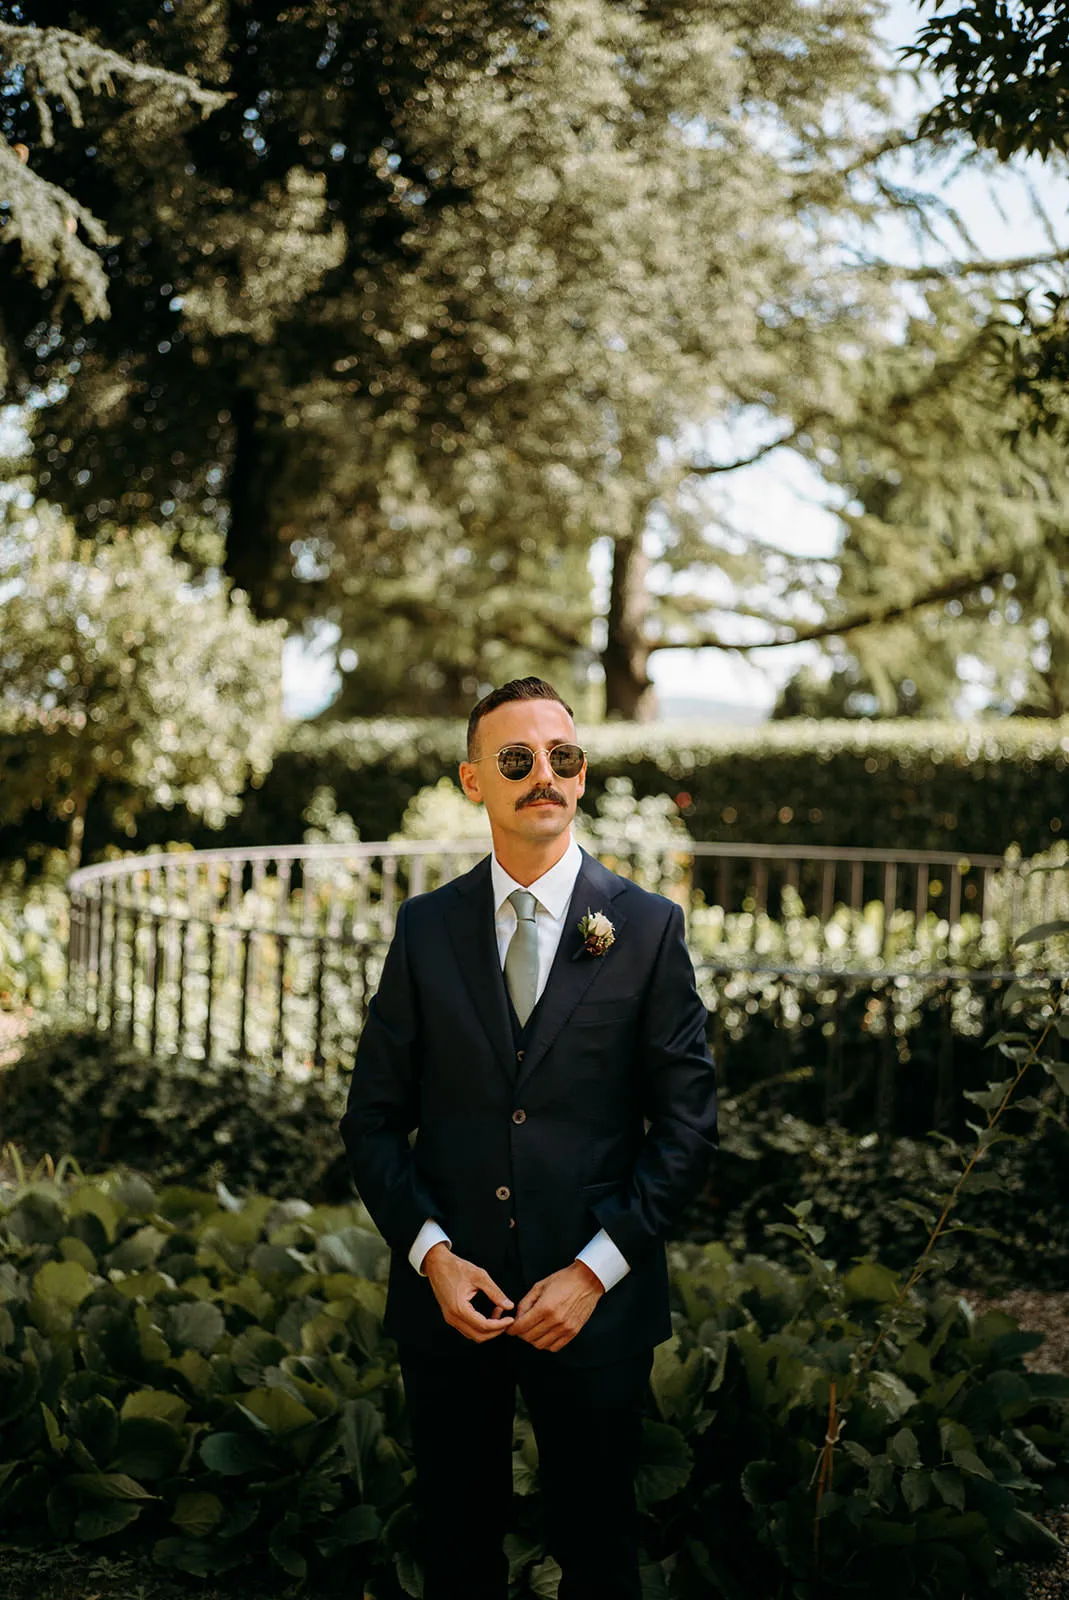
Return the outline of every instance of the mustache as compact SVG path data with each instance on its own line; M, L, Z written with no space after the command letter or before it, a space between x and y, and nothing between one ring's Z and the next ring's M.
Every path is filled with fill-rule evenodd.
M565 805L565 798L553 788L534 791L517 804L517 809L537 802L541 800L550 800L557 804Z

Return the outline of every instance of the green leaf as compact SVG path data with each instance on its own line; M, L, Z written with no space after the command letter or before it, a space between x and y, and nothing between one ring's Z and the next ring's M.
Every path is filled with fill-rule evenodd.
M693 1346L682 1359L678 1340L667 1341L656 1347L650 1381L652 1392L662 1419L667 1422L679 1422L686 1426L700 1406L704 1395L708 1358L700 1346Z
M549 1557L530 1570L528 1580L530 1592L537 1600L555 1600L558 1595L561 1576L561 1568L553 1558Z
M895 1374L887 1372L870 1373L867 1383L867 1391L870 1401L881 1408L892 1422L898 1420L908 1412L916 1402L917 1397L911 1387Z
M207 1468L226 1476L239 1476L262 1470L268 1465L269 1459L263 1445L257 1438L232 1432L213 1433L201 1440L199 1447L201 1458Z
M34 1274L33 1285L35 1294L46 1303L52 1301L72 1309L77 1307L93 1291L94 1283L83 1265L74 1261L48 1261Z
M94 1473L71 1474L67 1480L68 1486L93 1499L141 1501L159 1498L127 1474L106 1472Z
M272 1434L278 1435L307 1425L316 1421L315 1414L285 1390L277 1387L250 1390L238 1404L238 1409L252 1418L254 1422Z
M991 1112L996 1110L1015 1081L1014 1077L999 1081L989 1081L987 1088L983 1090L962 1090L963 1097L980 1106L984 1111Z
M1065 1062L1042 1059L1041 1064L1043 1069L1057 1084L1064 1093L1069 1093L1069 1062Z
M1027 943L1040 941L1059 934L1069 933L1069 921L1063 920L1053 920L1035 926L1015 938L1013 942L1015 948Z
M382 1419L378 1410L371 1401L363 1399L345 1401L341 1413L341 1438L348 1469L362 1498L366 1492L367 1473L373 1458L375 1445L382 1432Z
M933 1485L947 1505L963 1511L965 1503L965 1486L960 1471L951 1468L941 1467L933 1470L931 1476Z
M901 1484L902 1494L906 1504L911 1511L919 1511L928 1503L931 1489L930 1473L920 1469L912 1468L904 1472Z
M265 1368L278 1365L287 1353L287 1346L274 1335L264 1329L256 1327L248 1329L232 1341L228 1354L233 1369L240 1382L250 1386L258 1386Z
M151 1417L132 1417L120 1422L116 1452L110 1462L110 1467L139 1479L155 1480L166 1477L179 1470L185 1449L183 1433L171 1424Z
M183 1492L178 1498L170 1520L192 1537L203 1537L219 1522L223 1508L222 1503L217 1496L209 1492Z
M209 1301L189 1301L168 1307L163 1318L163 1333L169 1344L180 1349L192 1348L206 1356L212 1354L225 1335L225 1322L219 1307Z
M953 1463L963 1471L987 1479L992 1479L993 1475L991 1471L972 1448L960 1448L951 1451Z
M189 1404L179 1396L168 1391L146 1388L131 1392L123 1402L120 1414L122 1419L141 1418L150 1418L181 1427L189 1411Z
M1003 1533L1030 1556L1043 1561L1049 1561L1062 1554L1065 1548L1061 1540L1049 1529L1027 1512L1016 1507L1004 1524Z
M320 1270L326 1273L341 1271L357 1277L375 1279L388 1257L388 1246L380 1236L361 1228L351 1226L321 1236L317 1243L315 1254Z
M901 1287L897 1273L874 1262L862 1262L844 1275L842 1282L849 1300L868 1301L883 1304L890 1303L897 1298Z
M157 1540L153 1547L153 1558L157 1565L174 1569L199 1577L206 1577L229 1570L242 1564L247 1559L240 1547L219 1543L218 1536L212 1541L182 1536L174 1536Z
M96 1462L102 1464L108 1461L114 1449L118 1435L118 1416L112 1403L102 1395L91 1395L85 1401L68 1406L67 1428L70 1434L84 1445Z
M53 1412L45 1403L41 1401L41 1409L46 1429L46 1434L51 1448L58 1455L65 1455L69 1447L69 1440L67 1436L62 1430Z
M269 1537L269 1550L273 1559L282 1569L295 1578L302 1579L307 1575L307 1562L294 1542L300 1530L300 1520L293 1512L288 1512L272 1527Z
M137 1520L141 1509L140 1505L127 1501L114 1500L80 1510L75 1518L73 1530L76 1540L87 1542L105 1537L119 1532Z
M84 1183L74 1190L68 1202L68 1211L71 1216L91 1215L96 1217L103 1227L109 1246L114 1240L122 1213L110 1197L89 1183Z
M920 1454L916 1435L909 1427L903 1427L892 1436L887 1445L887 1453L893 1462L899 1466L907 1468L919 1466Z
M647 1418L643 1423L636 1476L636 1493L643 1508L669 1498L683 1488L689 1479L693 1462L692 1453L681 1431L669 1424L654 1422Z
M740 1482L745 1497L750 1504L757 1509L774 1504L782 1497L782 1474L776 1463L766 1460L757 1460L747 1463L742 1472Z
M323 1555L330 1559L340 1554L346 1549L376 1540L381 1532L381 1521L375 1508L369 1505L358 1505L330 1521L330 1535L317 1541L317 1547Z

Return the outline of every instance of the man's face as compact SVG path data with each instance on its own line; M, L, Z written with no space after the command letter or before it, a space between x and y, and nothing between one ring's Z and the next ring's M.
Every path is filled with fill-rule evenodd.
M463 789L471 800L484 803L494 836L517 835L528 841L558 838L570 825L585 786L586 763L573 778L561 778L551 770L546 751L558 742L578 743L573 719L559 702L538 699L507 702L479 719L477 756L487 758L459 764ZM505 744L525 744L536 754L533 769L523 780L511 781L499 772L494 754Z

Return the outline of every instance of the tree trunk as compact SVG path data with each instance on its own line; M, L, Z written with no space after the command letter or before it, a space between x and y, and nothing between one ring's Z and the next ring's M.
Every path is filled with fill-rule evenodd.
M251 608L257 616L273 615L273 580L276 552L269 543L262 444L257 430L258 412L258 394L245 384L235 391L231 405L233 448L228 486L229 512L224 569L235 585L247 594Z
M68 832L67 850L68 870L73 873L80 866L84 836L85 818L89 797L85 791L80 791L74 797L74 810L71 816Z
M647 583L648 559L642 545L642 536L640 531L614 540L612 576L607 625L607 638L602 657L605 680L605 713L607 718L644 722L652 721L657 711L656 693L648 673L650 649L644 626L649 606Z

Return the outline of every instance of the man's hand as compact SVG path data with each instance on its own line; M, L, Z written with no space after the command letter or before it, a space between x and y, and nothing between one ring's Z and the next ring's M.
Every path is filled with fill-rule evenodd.
M424 1258L423 1266L446 1322L473 1342L482 1342L501 1334L514 1320L501 1314L504 1310L513 1306L513 1302L503 1293L483 1269L454 1254L448 1244L441 1241L431 1247ZM475 1310L470 1302L481 1289L494 1304L493 1318L487 1318Z
M604 1291L601 1281L585 1263L577 1260L568 1266L533 1284L520 1301L515 1319L510 1319L509 1335L520 1337L537 1348L554 1352L564 1347L583 1327Z

